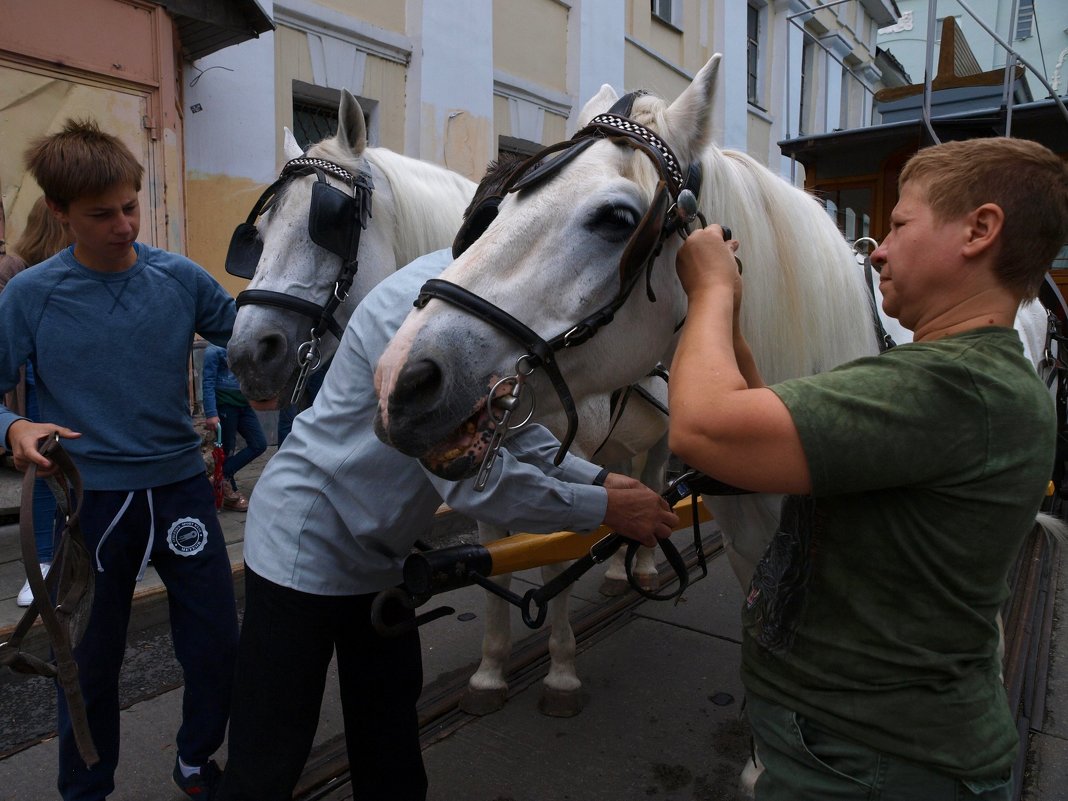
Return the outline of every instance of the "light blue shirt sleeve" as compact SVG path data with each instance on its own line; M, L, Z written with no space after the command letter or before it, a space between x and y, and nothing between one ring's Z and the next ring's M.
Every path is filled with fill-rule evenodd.
M509 437L500 452L484 489L476 493L473 478L451 482L424 470L444 501L453 509L475 519L515 531L546 533L562 530L588 531L597 528L603 520L607 509L607 489L592 484L602 469L577 457L568 456L559 468L551 462L560 444L547 429L537 424L524 427Z

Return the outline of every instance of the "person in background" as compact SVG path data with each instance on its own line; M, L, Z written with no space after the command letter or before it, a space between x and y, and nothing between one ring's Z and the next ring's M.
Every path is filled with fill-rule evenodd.
M232 572L189 403L187 363L195 334L220 345L229 341L236 313L234 300L209 273L186 257L138 242L142 167L125 144L90 120L66 120L56 133L37 139L26 153L26 167L43 191L50 211L73 232L74 246L13 277L0 297L0 391L14 386L25 361L32 360L42 419L37 423L0 406L0 438L22 471L33 463L44 478L57 469L37 448L43 437L58 437L78 468L85 489L79 517L94 572L94 592L85 632L74 651L90 729L100 760L89 768L78 751L64 694L58 698L58 790L64 801L101 801L114 791L120 739L119 675L124 655L134 587L150 558L168 592L172 640L184 677L184 693L172 780L188 797L211 800L222 772L211 758L225 736L233 680L238 628Z
M71 244L70 228L61 224L49 210L45 198L41 195L30 209L26 227L6 259L0 260L0 293L14 275L30 266L38 264ZM51 565L56 524L56 501L43 478L34 481L32 510L37 557L42 574L46 576ZM21 408L29 420L40 420L40 413L32 363L26 361L22 394L24 402ZM28 578L17 596L16 602L19 607L27 607L34 601Z
M241 391L238 380L229 367L225 348L210 344L205 350L202 374L202 390L206 425L212 434L221 426L223 450L226 456L223 466L224 487L223 508L243 512L248 510L248 500L238 489L235 474L266 450L266 438L256 414ZM239 433L246 445L235 453L236 439Z
M1012 324L1021 301L1035 296L1052 261L1068 237L1068 164L1037 142L996 137L944 143L918 151L900 172L900 199L890 215L890 231L870 257L879 277L884 311L914 333L914 341L820 374L765 387L738 324L743 281L718 225L692 234L677 255L677 271L690 301L669 383L671 450L688 464L743 489L788 494L778 530L755 572L743 606L742 676L758 762L756 801L903 799L910 801L1006 801L1013 796L1012 772L1020 740L1000 674L998 613L1009 594L1007 577L1041 505L1053 466L1056 423L1051 397L1030 363Z

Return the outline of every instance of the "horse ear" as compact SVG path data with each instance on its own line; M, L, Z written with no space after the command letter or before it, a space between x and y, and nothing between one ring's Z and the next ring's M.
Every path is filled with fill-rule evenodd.
M596 116L601 113L606 112L619 97L611 85L607 84L603 84L600 89L584 106L578 117L578 124L580 128L585 126Z
M291 160L299 157L303 155L303 151L292 132L288 127L284 127L284 133L283 152L286 159Z
M665 113L669 128L674 135L674 141L681 147L684 141L689 153L676 153L685 161L689 161L709 143L713 92L721 54L716 53L700 70L691 83L675 101L669 106Z
M339 143L347 145L352 152L356 154L360 153L366 148L366 126L362 108L357 100L348 90L342 89L338 116L339 120L337 136Z

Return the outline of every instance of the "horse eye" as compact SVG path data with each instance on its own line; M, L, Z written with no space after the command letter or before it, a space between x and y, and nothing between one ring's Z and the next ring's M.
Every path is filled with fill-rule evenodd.
M638 222L638 214L629 206L609 205L600 207L587 225L588 229L610 242L622 242L629 238Z

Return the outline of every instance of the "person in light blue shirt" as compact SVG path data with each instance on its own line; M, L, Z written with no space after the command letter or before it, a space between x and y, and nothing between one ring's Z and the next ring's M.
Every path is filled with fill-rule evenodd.
M673 529L679 520L658 495L640 483L569 454L557 468L552 462L560 443L543 427L529 424L508 438L482 492L474 492L471 481L451 482L429 473L419 462L382 443L372 431L376 407L373 369L425 280L438 275L453 259L444 249L420 258L375 286L356 309L313 406L295 419L291 434L267 466L253 491L245 532L245 608L228 745L228 760L221 793L222 801L288 801L307 759L318 721L327 668L336 651L351 775L359 797L411 801L425 799L427 782L420 753L416 704L423 683L418 631L389 640L371 629L370 606L376 593L401 583L401 564L417 539L428 534L441 501L465 515L510 529L537 532L593 529L605 522L624 535L654 543L652 532L663 522Z

